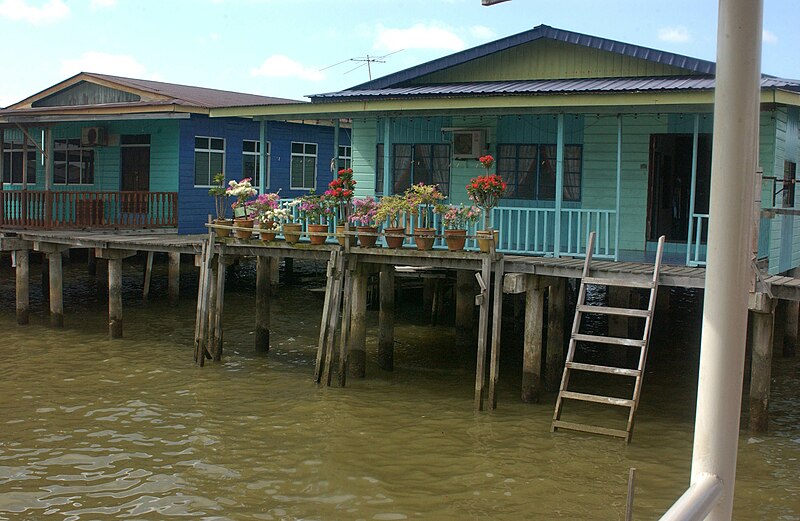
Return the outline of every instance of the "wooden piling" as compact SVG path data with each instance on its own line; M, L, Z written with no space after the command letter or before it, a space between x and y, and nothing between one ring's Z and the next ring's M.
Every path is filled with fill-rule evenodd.
M110 338L121 338L123 334L122 287L122 258L113 258L108 260L108 306L109 334Z
M170 304L175 305L179 302L180 294L180 272L181 254L178 252L169 252L168 255L169 260L168 263L168 295Z
M491 347L488 400L490 409L495 409L497 406L497 392L496 390L499 377L499 369L500 343L502 327L503 278L504 274L504 261L502 257L495 263L495 274L492 317L492 328Z
M564 358L564 326L566 307L566 285L564 279L558 277L550 287L548 295L548 307L547 340L545 363L545 385L548 391L558 391L563 370Z
M226 268L231 262L231 256L220 255L218 255L216 276L215 307L213 315L214 320L212 349L211 349L213 361L220 361L223 353L223 330L224 300L226 276Z
M758 294L763 304L755 306L750 312L750 316L752 323L752 354L749 402L750 419L749 420L750 430L756 432L764 432L768 431L769 415L768 407L769 402L772 354L772 333L774 322L774 308L771 299L762 294Z
M473 331L474 325L475 287L473 273L467 270L457 270L456 281L456 300L455 323L456 345L461 348L468 346L474 341Z
M476 274L480 287L480 293L475 299L476 304L480 306L479 311L478 341L477 350L474 406L475 410L479 411L483 410L483 405L485 378L486 351L489 320L489 306L490 304L489 293L492 265L492 258L486 254L482 260L482 266L480 274Z
M94 277L97 275L97 260L95 250L94 248L89 248L87 251L87 274Z
M49 289L50 285L49 280L50 280L49 273L49 262L47 253L42 252L40 259L41 281L41 290L44 297L49 302Z
M356 258L348 259L348 268L344 272L344 286L341 325L339 348L339 358L338 381L340 388L345 386L348 372L347 367L349 363L349 355L351 320L355 272L358 268Z
M333 370L335 337L336 329L339 317L339 311L342 298L342 288L344 283L345 271L345 255L340 253L335 256L335 266L333 272L333 279L330 294L331 294L328 312L327 338L325 340L325 346L323 371L321 379L325 386L330 386Z
M389 371L393 371L394 349L394 331L395 291L395 280L394 266L390 265L382 265L380 273L380 298L379 325L378 350L378 364L381 369Z
M29 250L24 249L14 251L16 262L15 274L16 276L16 314L17 324L22 325L29 324L30 283L30 273Z
M63 294L63 268L61 251L57 249L49 253L48 257L49 271L49 286L50 308L50 324L54 327L63 327L64 323Z
M216 329L217 323L216 318L217 296L217 284L218 276L221 266L219 265L218 256L212 261L211 270L209 273L207 284L209 288L207 307L206 311L207 315L206 322L207 331L205 337L206 349L212 360L216 351L216 347L214 340L216 337Z
M366 361L366 317L367 289L369 273L367 267L363 264L353 273L352 310L348 352L348 373L350 377L361 378L365 377Z
M539 403L542 385L542 362L544 306L544 289L537 284L539 278L534 275L527 275L527 285L525 309L523 355L523 365L521 398L524 403Z
M423 286L422 304L424 312L431 319L431 323L433 322L435 285L436 282L434 278L423 276L422 282Z
M147 301L149 298L150 285L152 276L152 272L154 252L152 251L147 252L147 256L145 264L145 269L143 287L143 300Z
M255 351L258 353L265 353L269 352L270 346L270 318L271 288L272 268L273 264L277 264L274 258L259 256L256 263L256 279L255 328Z
M321 382L323 367L331 367L327 362L326 352L329 340L333 337L335 330L331 330L331 318L334 295L334 283L338 276L338 252L334 250L330 253L330 257L327 265L326 278L327 278L323 309L322 313L317 353L314 374L314 380L317 384ZM330 385L328 380L325 385ZM338 308L335 313L338 315Z

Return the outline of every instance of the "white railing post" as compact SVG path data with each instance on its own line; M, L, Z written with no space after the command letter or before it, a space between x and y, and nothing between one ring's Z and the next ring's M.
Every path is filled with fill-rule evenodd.
M623 127L622 114L617 114L617 146L616 169L616 204L615 208L616 212L615 217L615 242L614 246L615 250L614 257L614 261L619 260L619 245L620 223L621 199L621 185L622 151L622 129Z
M716 476L708 474L704 474L697 479L660 519L660 521L703 521L719 500L723 491L723 485L720 479Z

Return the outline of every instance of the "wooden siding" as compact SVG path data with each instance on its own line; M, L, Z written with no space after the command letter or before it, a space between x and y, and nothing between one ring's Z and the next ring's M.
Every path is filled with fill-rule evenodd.
M87 82L81 81L76 84L66 88L42 99L36 101L32 103L32 107L53 107L76 106L92 105L116 103L127 103L140 101L141 97L135 94L108 87Z
M356 197L363 197L375 195L375 185L377 166L377 146L379 134L378 128L380 121L376 118L352 119L352 160L353 176L356 183Z
M693 75L691 71L650 61L577 45L549 40L538 40L421 77L412 83L418 84L484 81L539 79L587 78L686 75Z
M782 180L785 160L797 163L800 155L800 134L797 107L782 107L762 116L762 127L761 150L774 153L771 160L763 162L764 176L775 176ZM769 263L769 272L773 274L782 273L800 265L800 220L798 216L786 215L777 215L770 220ZM772 204L772 183L765 183L763 194L766 205ZM770 140L765 142L764 134L765 120L767 126L771 127ZM795 190L794 208L800 206L800 194ZM776 196L775 207L782 207L782 193ZM776 188L781 190L782 184L778 183ZM767 173L767 163L771 171Z

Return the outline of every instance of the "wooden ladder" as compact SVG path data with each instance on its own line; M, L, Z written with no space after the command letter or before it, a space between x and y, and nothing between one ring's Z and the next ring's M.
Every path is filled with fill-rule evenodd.
M551 432L560 428L618 437L630 442L634 424L634 417L639 403L656 300L665 236L660 237L651 280L646 281L639 278L628 278L618 275L614 278L592 276L591 265L595 236L593 231L589 237L570 340L563 374L551 426ZM565 399L629 408L627 427L623 430L560 420ZM578 392L568 390L571 371L579 371L635 378L632 396L630 399ZM586 313L630 317L644 320L643 337L632 339L579 333L582 316ZM638 364L635 369L575 362L575 355L580 345L587 342L639 348ZM647 309L599 306L586 303L586 285L651 289Z

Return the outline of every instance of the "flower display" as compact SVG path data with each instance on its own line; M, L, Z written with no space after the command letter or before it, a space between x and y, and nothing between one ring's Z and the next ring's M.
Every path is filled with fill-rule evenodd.
M489 226L490 210L497 205L500 198L504 195L507 185L499 175L486 175L473 178L466 187L468 196L473 202L484 210L485 227L487 230Z
M248 205L246 203L257 194L257 190L251 185L251 178L244 178L239 181L232 180L228 183L228 187L226 190L226 194L231 197L236 197L236 201L231 206L234 210L235 215L238 214L241 216L246 215Z
M423 183L419 183L408 188L405 193L406 200L410 209L419 211L418 227L423 228L429 228L429 219L432 208L446 198L439 190L436 184L427 185Z
M316 194L312 190L309 194L299 198L298 210L303 218L307 219L309 224L320 224L323 218L327 218L333 215L334 210L331 205L331 201L322 195Z
M479 157L478 160L484 167L487 171L494 165L495 161L495 160L492 155L487 154L487 155Z
M218 220L223 220L226 216L227 205L225 200L229 195L227 192L227 188L225 185L225 173L220 172L215 174L213 180L214 184L208 191L209 195L213 197L215 202L215 209Z
M255 200L250 202L248 206L249 211L259 222L264 223L282 221L286 219L284 213L288 214L288 210L280 208L280 197L278 193L267 193L259 195Z
M461 203L459 206L451 205L440 205L435 208L435 212L441 216L442 222L447 229L465 229L471 224L475 223L480 218L481 210L478 206L465 206Z
M371 226L375 221L378 209L378 204L373 197L368 197L361 199L355 199L353 202L353 213L349 218L350 222L359 226Z
M377 210L375 216L375 221L380 224L387 222L391 228L400 228L400 218L411 210L407 198L401 194L382 197L377 206Z
M351 203L354 195L354 190L356 182L353 178L353 170L349 168L338 170L337 178L333 180L329 183L328 188L323 195L331 201L338 211L339 216L341 220L346 220L350 214L352 209Z

